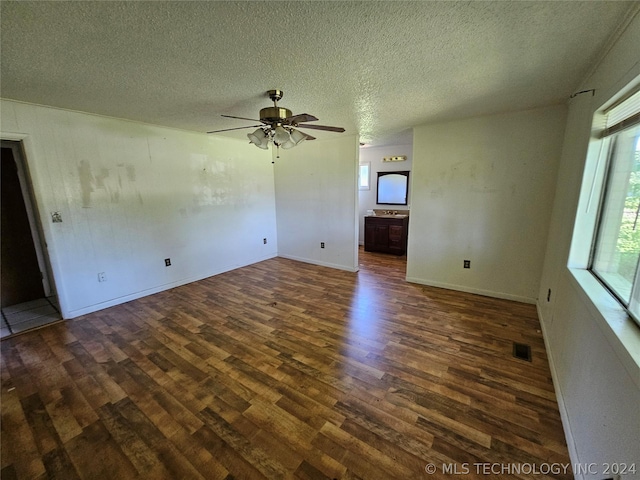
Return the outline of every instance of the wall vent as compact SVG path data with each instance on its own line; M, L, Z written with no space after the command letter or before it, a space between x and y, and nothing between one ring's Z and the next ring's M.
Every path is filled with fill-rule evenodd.
M525 360L530 362L532 361L531 356L531 347L528 345L520 343L515 343L514 341L513 346L513 356L518 359Z

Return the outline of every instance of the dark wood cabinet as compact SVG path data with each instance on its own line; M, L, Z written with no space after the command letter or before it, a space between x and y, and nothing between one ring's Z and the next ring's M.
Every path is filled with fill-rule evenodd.
M408 216L399 217L391 216L367 216L365 219L365 251L372 252L393 253L391 254L402 255L406 254L408 226Z

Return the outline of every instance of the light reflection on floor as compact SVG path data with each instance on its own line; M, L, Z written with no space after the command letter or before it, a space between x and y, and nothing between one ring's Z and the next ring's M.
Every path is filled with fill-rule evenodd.
M399 257L382 254L365 253L361 249L359 253L362 259L355 283L347 321L347 332L348 338L344 345L343 355L358 363L351 368L349 364L345 368L345 374L357 377L363 366L367 374L381 378L384 373L377 359L384 349L389 338L389 331L386 325L387 316L391 314L386 308L391 300L389 298L390 293L380 286L380 275L387 276L391 279L404 278L406 266L406 257Z

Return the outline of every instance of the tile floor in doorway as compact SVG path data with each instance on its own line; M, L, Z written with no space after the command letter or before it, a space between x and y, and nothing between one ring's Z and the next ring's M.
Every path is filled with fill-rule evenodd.
M2 325L0 329L0 338L4 338L10 335L22 332L26 330L38 327L62 319L56 304L54 298L43 298L31 301L7 307L1 309L2 315Z

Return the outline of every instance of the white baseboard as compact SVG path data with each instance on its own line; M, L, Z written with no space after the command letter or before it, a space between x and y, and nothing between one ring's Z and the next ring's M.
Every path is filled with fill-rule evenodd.
M318 260L299 257L290 255L278 254L278 257L289 259L306 263L338 269L347 271L352 272L356 272L359 270L357 266L355 267L319 261Z
M277 256L274 254L258 258L244 264L232 265L223 268L219 270L202 275L191 277L160 285L106 301L73 310L66 311L61 308L61 313L64 319L71 319L130 301L167 290L173 288L214 276L275 257Z
M462 285L451 284L407 276L406 281L419 284L441 288L475 294L496 298L511 300L531 304L536 304L536 299L507 293L475 288Z
M572 466L579 465L579 459L568 416L568 414L559 382L552 351L549 344L545 324L539 304L536 301L536 306L543 336L544 343L550 369L557 402L570 458ZM583 480L584 476L583 472L574 472L574 476L575 480Z

